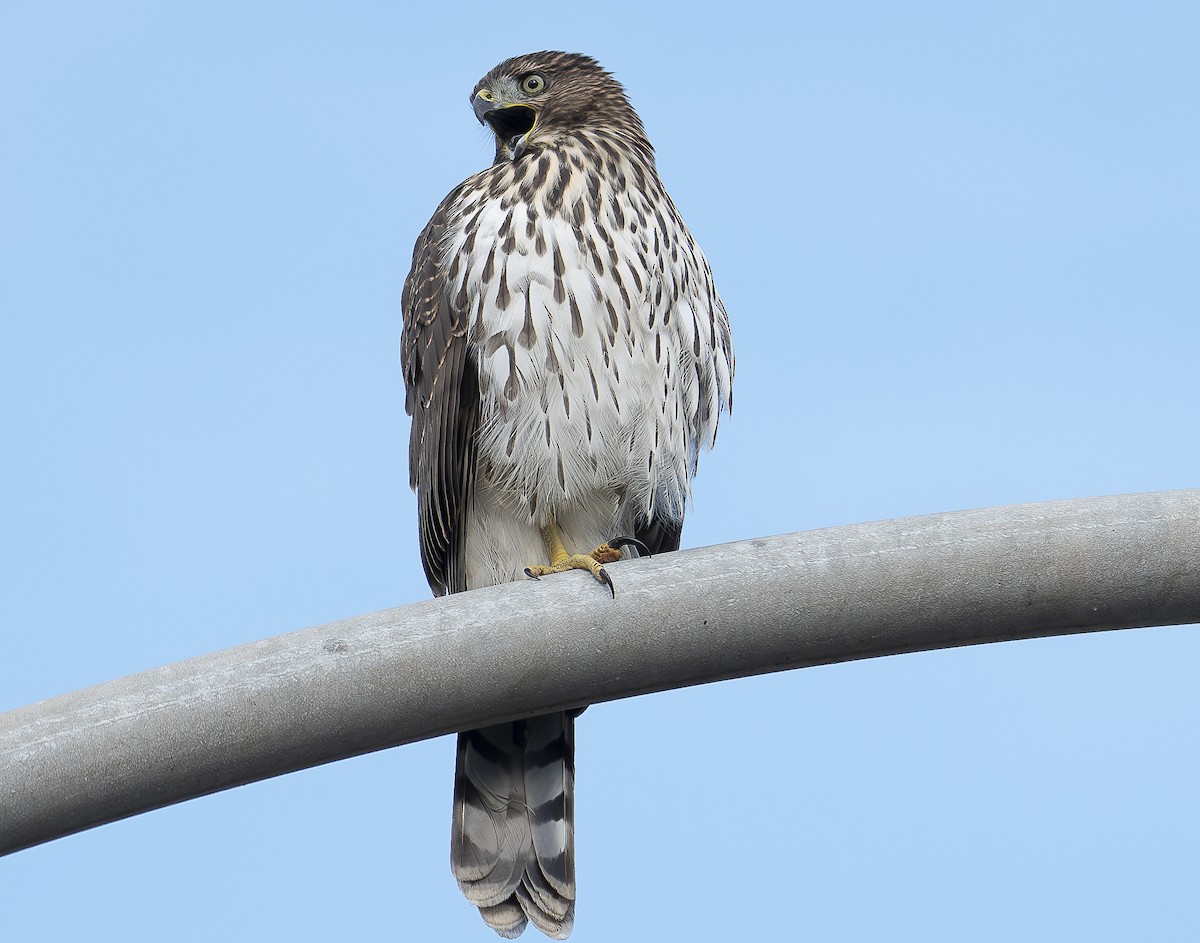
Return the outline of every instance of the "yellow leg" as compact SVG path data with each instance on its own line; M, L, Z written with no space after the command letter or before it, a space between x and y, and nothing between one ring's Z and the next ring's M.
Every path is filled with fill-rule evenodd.
M550 561L550 565L532 565L525 568L526 575L536 579L543 576L575 569L582 569L590 571L596 579L613 589L611 580L604 568L603 564L613 562L622 558L623 554L619 548L615 548L606 543L587 554L570 554L565 547L561 534L555 522L551 521L540 528Z

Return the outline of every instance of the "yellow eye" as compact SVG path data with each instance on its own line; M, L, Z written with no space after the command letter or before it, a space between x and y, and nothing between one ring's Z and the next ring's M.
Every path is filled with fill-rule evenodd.
M544 77L537 73L531 73L522 79L520 85L523 92L530 95L536 95L543 91L546 87L547 83Z

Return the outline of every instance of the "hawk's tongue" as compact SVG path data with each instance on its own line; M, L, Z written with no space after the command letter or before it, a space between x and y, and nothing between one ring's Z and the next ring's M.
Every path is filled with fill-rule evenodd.
M525 151L528 136L528 132L520 134L515 134L509 140L507 145L509 150L511 160L515 161L519 159Z

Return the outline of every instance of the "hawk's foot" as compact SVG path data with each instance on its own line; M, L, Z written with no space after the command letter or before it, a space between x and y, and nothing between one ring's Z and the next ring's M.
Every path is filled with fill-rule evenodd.
M556 524L551 522L540 529L552 563L548 565L533 565L526 567L524 571L527 576L536 579L548 575L575 569L587 570L598 580L609 587L611 593L615 599L615 589L611 579L603 564L614 562L624 557L621 546L633 545L644 551L646 546L634 538L620 537L601 545L588 554L569 554L566 550Z
M618 555L618 560L622 555L619 549L628 546L634 546L638 551L640 556L648 558L652 556L650 549L644 542L635 537L627 536L618 536L610 540L598 550L607 547L611 549L616 548Z
M607 544L588 554L577 554L565 555L550 565L532 565L525 568L526 575L535 578L576 569L587 570L602 582L609 583L602 564L613 562L621 558L621 551L611 548Z
M624 555L619 545L615 545L611 542L607 542L591 551L590 556L600 562L601 564L614 562L621 559Z

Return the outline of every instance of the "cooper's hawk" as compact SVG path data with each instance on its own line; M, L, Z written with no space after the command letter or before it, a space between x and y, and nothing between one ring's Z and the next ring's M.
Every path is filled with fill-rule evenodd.
M728 320L707 262L659 180L651 145L620 84L588 56L542 51L506 60L481 79L470 96L475 115L495 133L495 162L459 185L444 199L418 239L403 296L402 356L411 424L410 474L418 496L422 561L436 595L584 567L612 586L602 564L621 555L605 542L629 534L651 552L677 549L699 450L714 443L720 411L730 408L734 364ZM451 863L461 889L502 937L516 937L530 920L552 938L566 938L574 918L573 714L559 713L463 733L458 739Z

